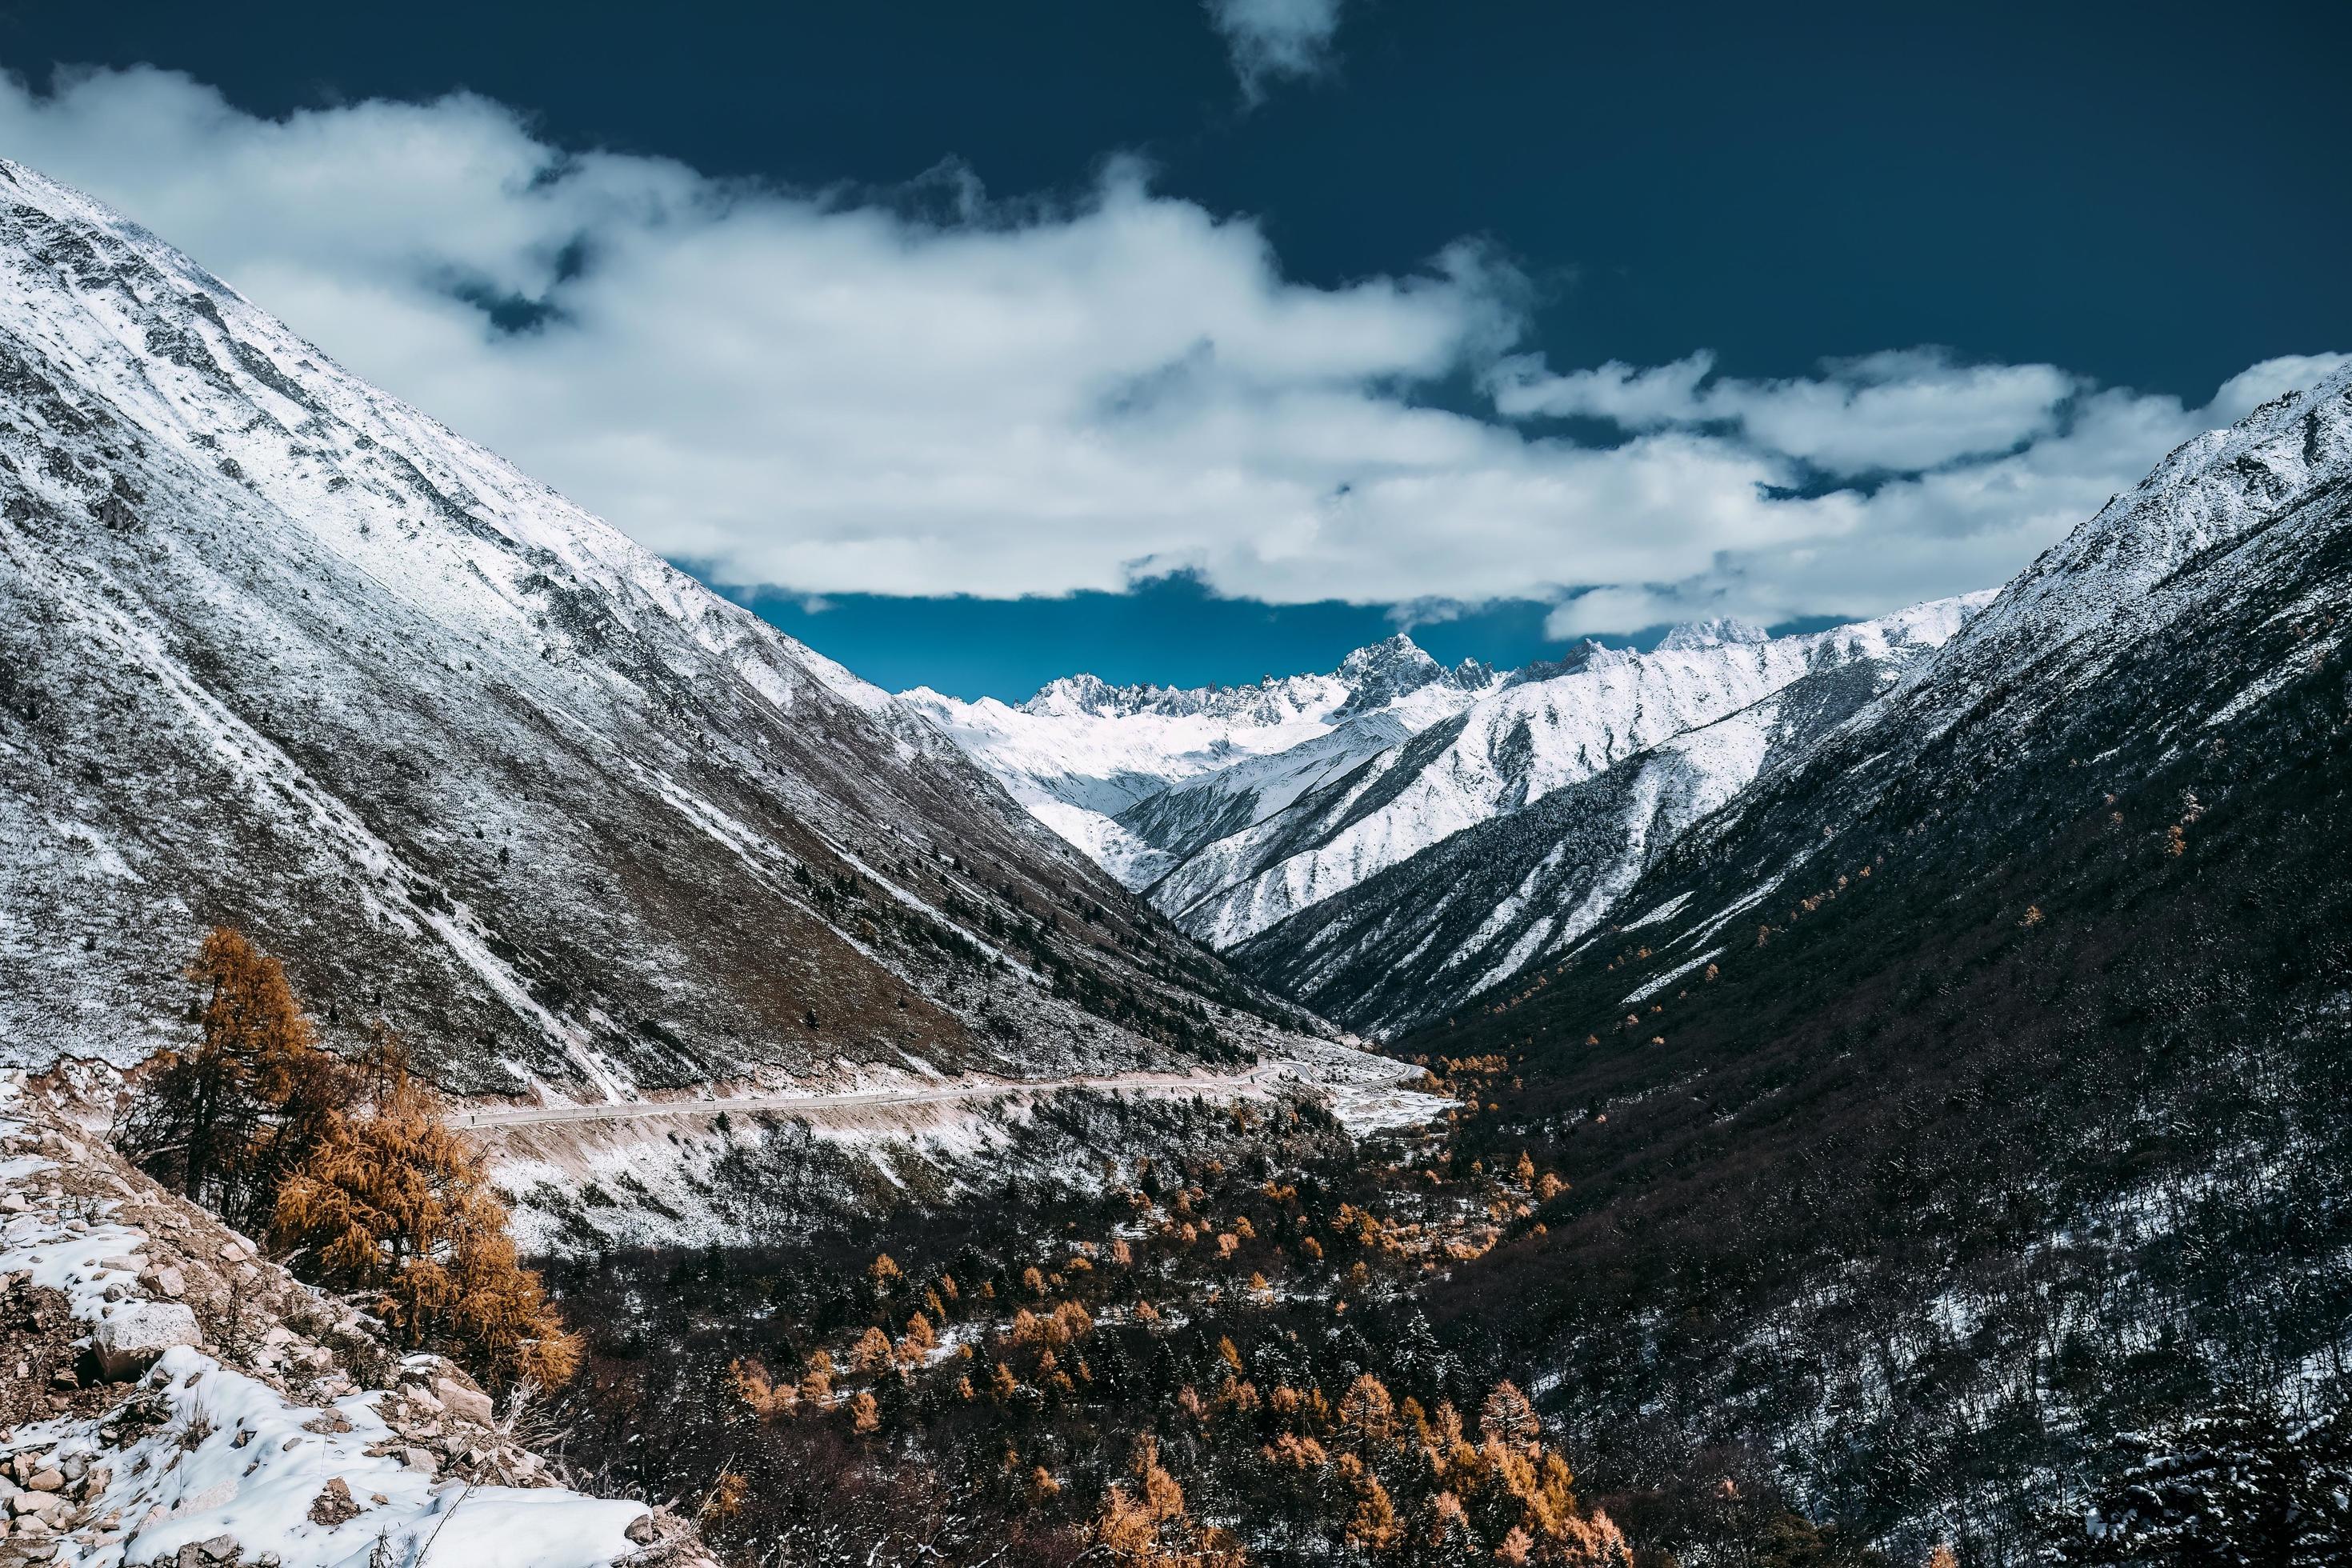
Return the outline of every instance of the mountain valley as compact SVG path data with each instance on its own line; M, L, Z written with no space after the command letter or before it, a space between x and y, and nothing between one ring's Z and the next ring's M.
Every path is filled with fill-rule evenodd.
M2003 585L1793 634L1718 618L1512 670L1441 663L1401 632L1319 673L1189 689L1064 677L1019 704L875 687L330 358L152 233L31 168L0 161L0 1313L18 1373L0 1410L0 1563L419 1563L447 1524L484 1564L1515 1564L1664 1568L2334 1562L2352 1550L2352 1125L2342 1113L2352 982L2352 368L2188 442ZM432 1274L420 1314L396 1287L424 1267L499 1282L492 1340L452 1327L475 1292ZM225 1005L218 952L248 941L272 1018ZM427 1243L355 1268L352 1238L414 1206ZM210 1138L281 1185L205 1178ZM415 1164L351 1173L369 1128Z

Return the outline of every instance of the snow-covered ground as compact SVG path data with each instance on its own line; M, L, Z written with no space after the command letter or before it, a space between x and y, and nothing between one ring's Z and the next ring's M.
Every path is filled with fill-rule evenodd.
M920 1168L945 1191L1003 1173L996 1163L1044 1100L1070 1090L1137 1099L1255 1103L1300 1094L1320 1102L1354 1136L1421 1126L1443 1115L1451 1101L1412 1089L1422 1069L1343 1044L1295 1040L1252 1068L1228 1072L1141 1072L1030 1080L868 1072L848 1088L789 1089L614 1105L469 1106L457 1120L489 1150L495 1179L509 1201L518 1244L533 1255L572 1250L591 1232L601 1245L663 1247L753 1243L786 1217L730 1187L720 1167L740 1155L759 1161L772 1133L814 1141L847 1161L875 1190L903 1185L907 1172ZM1061 1156L1067 1174L1092 1171L1104 1151L1071 1148ZM833 1174L808 1174L803 1182L831 1181Z
M173 1561L192 1545L204 1563L277 1562L288 1568L350 1568L381 1560L440 1568L590 1568L627 1560L657 1538L645 1504L596 1499L551 1483L544 1467L500 1429L491 1403L464 1374L431 1355L407 1358L386 1388L355 1385L341 1335L367 1332L352 1315L254 1258L250 1245L125 1166L20 1073L0 1073L0 1291L55 1289L81 1338L125 1356L113 1384L59 1384L41 1412L0 1434L0 1561L53 1561L99 1568ZM21 1377L29 1347L0 1343ZM706 1562L688 1539L676 1562ZM12 1397L40 1401L44 1392L23 1386Z

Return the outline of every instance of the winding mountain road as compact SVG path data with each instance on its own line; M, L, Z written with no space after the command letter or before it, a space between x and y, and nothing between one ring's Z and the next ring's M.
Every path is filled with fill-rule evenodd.
M1072 1088L1159 1095L1237 1093L1284 1079L1306 1081L1306 1064L1279 1060L1230 1075L1153 1073L1072 1077L1034 1080L984 1079L887 1089L834 1092L808 1091L675 1100L594 1102L578 1105L469 1107L462 1113L461 1126L486 1131L550 1123L628 1121L767 1111L798 1111L955 1102L978 1102Z

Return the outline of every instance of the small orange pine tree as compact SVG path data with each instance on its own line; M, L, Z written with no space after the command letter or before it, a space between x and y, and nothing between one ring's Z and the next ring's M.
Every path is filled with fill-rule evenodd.
M304 1255L326 1281L339 1288L373 1292L386 1322L414 1344L444 1342L478 1363L494 1382L551 1386L567 1380L578 1363L579 1341L564 1331L536 1275L522 1268L506 1231L507 1213L490 1184L483 1156L447 1123L440 1096L410 1073L404 1054L389 1034L380 1033L361 1064L364 1097L353 1110L332 1112L317 1144L279 1187L271 1221L274 1240Z
M160 1050L142 1068L142 1090L123 1131L124 1143L150 1172L191 1199L208 1204L236 1226L250 1227L266 1219L279 1181L323 1131L326 1117L348 1091L338 1060L320 1049L278 960L258 951L239 930L221 926L208 932L186 976L201 989L199 1041L189 1050Z

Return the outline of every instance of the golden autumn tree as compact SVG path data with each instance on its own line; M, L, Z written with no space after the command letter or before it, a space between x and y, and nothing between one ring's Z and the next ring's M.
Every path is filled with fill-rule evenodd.
M267 1217L278 1183L325 1126L326 1118L349 1090L336 1058L316 1048L313 1031L278 963L235 928L218 927L209 931L186 974L198 990L199 1039L186 1050L165 1048L150 1058L124 1133L125 1143L149 1171L189 1198L208 1204L236 1226L249 1228Z
M1247 1558L1218 1531L1202 1529L1188 1516L1182 1488L1160 1463L1157 1441L1148 1436L1139 1439L1130 1468L1131 1480L1113 1483L1107 1489L1095 1524L1095 1539L1114 1562L1130 1568L1239 1568Z
M1339 1411L1341 1426L1364 1442L1383 1443L1394 1436L1397 1426L1396 1408L1387 1387L1368 1372L1356 1377L1339 1404Z
M390 1034L380 1031L359 1066L362 1092L356 1105L332 1114L325 1133L278 1190L271 1234L279 1245L298 1249L328 1284L374 1294L385 1321L413 1344L446 1342L482 1366L494 1381L549 1386L566 1381L578 1363L578 1339L564 1331L535 1274L522 1268L506 1231L507 1211L489 1183L483 1156L448 1124L440 1095L411 1074L404 1053Z
M1498 1383L1489 1394L1481 1408L1479 1426L1481 1436L1516 1449L1532 1452L1539 1438L1539 1422L1532 1405L1514 1384L1507 1381Z
M1402 1533L1390 1494L1373 1471L1353 1454L1343 1454L1338 1463L1340 1480L1353 1504L1344 1531L1344 1540L1351 1546L1369 1552L1383 1552L1397 1544Z

